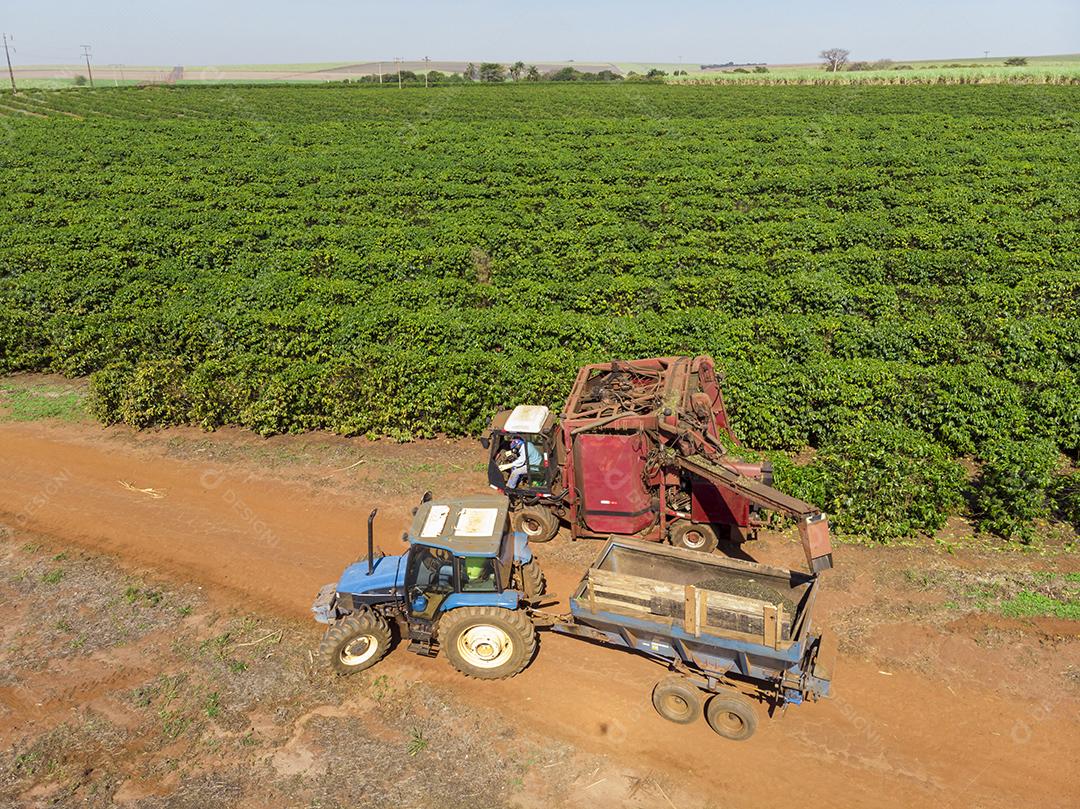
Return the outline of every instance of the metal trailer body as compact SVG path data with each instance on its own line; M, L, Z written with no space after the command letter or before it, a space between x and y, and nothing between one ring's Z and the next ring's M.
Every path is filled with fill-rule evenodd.
M816 576L624 538L611 537L570 597L570 615L554 623L551 630L644 654L674 671L686 682L705 694L747 695L767 703L770 710L830 696L835 646L832 636L816 628L813 613L821 580Z

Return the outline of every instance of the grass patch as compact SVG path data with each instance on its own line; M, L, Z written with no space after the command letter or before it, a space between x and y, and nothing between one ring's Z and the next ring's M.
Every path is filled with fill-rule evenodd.
M428 745L428 741L425 737L422 730L418 728L412 728L411 735L407 748L408 755L415 756L427 749Z
M1002 614L1012 617L1024 617L1049 616L1069 620L1080 621L1080 597L1074 598L1067 597L1063 600L1036 592L1028 591L1023 591L1000 604L1000 610Z
M1052 571L1014 572L972 572L953 569L906 570L903 575L911 587L921 590L945 590L949 597L943 604L945 608L954 610L997 613L1009 617L1051 617L1080 621L1080 572L1063 573Z
M0 421L12 421L19 422L55 419L71 422L83 421L89 418L84 395L74 388L43 383L21 386L6 383L0 386Z

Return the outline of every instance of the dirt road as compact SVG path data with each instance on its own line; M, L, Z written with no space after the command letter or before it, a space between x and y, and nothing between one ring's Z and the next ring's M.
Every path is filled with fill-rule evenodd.
M833 701L793 708L783 718L764 723L751 743L721 742L705 726L675 727L652 712L648 693L663 671L645 659L545 633L538 658L520 677L489 685L464 679L442 659L426 660L399 650L382 664L388 671L424 678L478 706L553 736L680 783L680 805L763 807L798 800L834 807L883 805L956 807L1071 806L1080 802L1080 775L1074 761L1080 736L1077 684L1059 674L1078 660L1075 628L1046 629L1035 622L1005 628L1012 640L988 647L984 642L987 626L976 621L924 625L898 611L889 626L873 628L878 654L841 654ZM286 474L242 456L201 461L197 452L177 453L170 437L133 438L129 431L43 423L0 423L0 522L113 555L125 565L201 585L216 597L304 620L314 592L361 552L367 506L379 505L378 542L386 551L401 552L400 532L416 496L385 495L378 479L417 452L465 463L452 480L442 478L445 493L482 489L477 452L470 444L442 444L410 449L364 443L366 462L336 478L323 469L316 486L302 464ZM847 607L849 615L880 599L873 564L893 551L841 548L829 609ZM554 591L566 594L581 572L554 549L538 549ZM176 440L231 442L228 435L206 439L193 432L176 431ZM313 646L320 630L311 624Z

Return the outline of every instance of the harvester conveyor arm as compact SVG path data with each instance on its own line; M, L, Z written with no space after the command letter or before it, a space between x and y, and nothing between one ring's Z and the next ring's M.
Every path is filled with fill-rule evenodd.
M815 506L778 490L758 480L742 475L699 454L679 457L678 462L685 469L720 486L744 497L760 507L796 518L803 518L820 514L821 510Z
M721 488L743 497L759 507L784 514L795 519L798 525L804 551L811 573L816 574L832 567L831 546L827 519L820 509L799 499L786 494L763 482L740 474L736 471L699 454L678 456L677 462L681 468L708 481Z

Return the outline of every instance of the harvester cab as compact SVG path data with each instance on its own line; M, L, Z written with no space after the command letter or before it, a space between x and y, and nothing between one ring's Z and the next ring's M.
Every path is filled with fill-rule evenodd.
M517 497L532 498L551 498L559 469L557 458L558 447L555 418L547 406L519 405L513 409L496 414L489 427L489 433L481 442L489 451L488 478L492 488ZM515 443L518 439L522 442L527 461L526 473L514 482L512 461L521 451Z
M509 529L507 497L492 495L438 501L425 494L404 537L410 548L403 555L374 557L372 515L369 519L368 556L347 568L338 582L323 586L312 608L317 621L330 625L318 652L322 660L342 674L370 668L389 650L392 621L399 626L401 637L409 639L409 651L433 657L443 648L450 662L463 673L490 680L514 675L527 664L535 647L535 631L525 609L544 592L545 581L525 536Z

